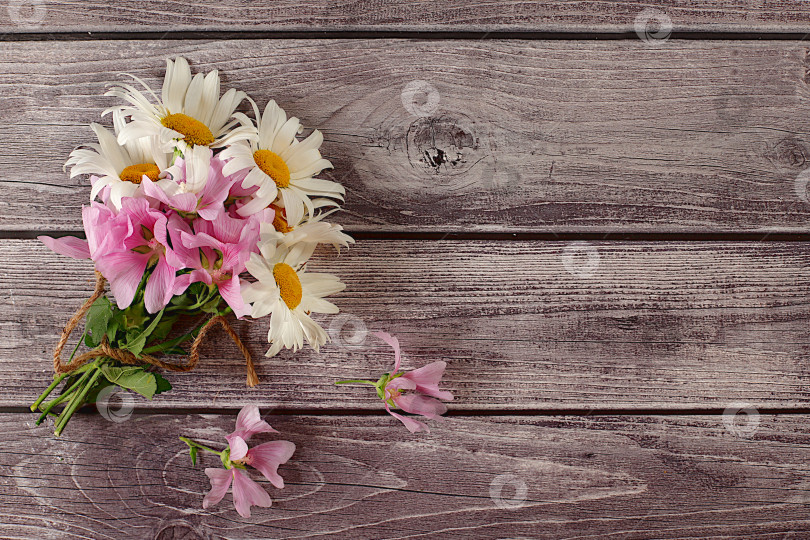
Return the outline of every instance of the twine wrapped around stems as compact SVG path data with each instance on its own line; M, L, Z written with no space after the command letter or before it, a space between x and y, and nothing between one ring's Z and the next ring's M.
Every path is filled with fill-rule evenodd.
M96 270L96 285L93 294L79 309L68 322L63 330L53 354L54 362L54 370L58 375L71 372L88 361L100 357L108 357L127 365L150 364L173 372L185 372L193 370L198 364L200 355L199 349L208 331L218 324L224 329L240 350L246 360L247 380L247 386L252 387L259 383L250 352L224 317L220 315L212 316L200 330L193 342L186 362L182 364L167 362L153 356L145 354L139 357L129 351L111 347L105 335L98 348L86 352L80 355L72 361L66 364L62 362L61 355L71 334L95 301L104 294L106 282L105 278Z

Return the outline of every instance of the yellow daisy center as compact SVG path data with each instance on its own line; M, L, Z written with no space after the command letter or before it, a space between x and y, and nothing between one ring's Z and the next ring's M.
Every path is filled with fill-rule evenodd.
M184 135L184 139L188 144L195 145L206 146L212 144L215 139L210 129L203 123L187 115L180 113L170 114L162 119L161 124L165 127L180 133Z
M254 152L253 157L256 164L262 171L273 179L278 188L287 188L290 184L290 172L288 166L280 156L269 150L261 149Z
M275 212L273 221L273 225L276 231L286 234L292 231L293 227L289 225L285 218L283 214L283 209L280 208L272 204L271 207Z
M122 181L127 181L135 184L139 184L142 182L142 178L145 174L152 182L157 182L159 178L160 172L159 168L154 164L144 163L142 164L131 165L123 169L119 176Z
M294 309L301 303L303 295L302 286L299 278L295 270L289 265L285 263L276 263L273 269L273 276L280 290L280 296L290 310Z

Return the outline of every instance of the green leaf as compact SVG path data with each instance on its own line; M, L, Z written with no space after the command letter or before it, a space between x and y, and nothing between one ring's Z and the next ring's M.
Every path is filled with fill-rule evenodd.
M161 342L168 336L177 320L179 316L177 315L163 317L159 324L155 328L149 338L149 342Z
M137 366L115 367L108 364L103 364L100 368L103 374L111 383L138 393L151 400L157 391L157 384L155 374L145 371L144 368Z
M155 376L156 384L157 390L156 388L155 394L159 394L171 390L172 386L170 382L166 379L159 373L156 372L152 374Z
M147 314L143 303L137 303L134 301L130 306L123 310L123 326L128 330L141 328L149 318L149 315Z
M113 384L105 378L99 378L94 385L89 391L85 399L85 403L95 403L101 390Z
M170 306L186 307L190 306L196 303L195 299L187 290L184 294L175 296L170 300Z
M112 304L106 296L102 296L95 301L90 307L87 313L86 328L92 336L91 346L98 346L107 331L108 325L113 316Z
M114 344L116 341L116 336L119 329L121 325L119 321L115 316L110 321L108 325L106 334L109 342Z
M189 450L192 463L193 466L196 466L196 460L197 454L199 449L198 448L194 446L190 446L190 450Z
M127 343L121 348L128 350L139 357L146 344L148 338L158 325L164 312L162 309L152 321L149 326L137 335L127 340Z
M218 307L220 303L221 299L219 295L216 295L213 299L209 301L199 308L200 310L207 313L218 313Z

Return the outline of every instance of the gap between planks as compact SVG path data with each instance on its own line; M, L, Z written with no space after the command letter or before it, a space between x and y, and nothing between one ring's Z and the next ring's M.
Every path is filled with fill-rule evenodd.
M437 40L514 40L537 41L594 41L639 40L639 35L634 31L525 31L503 30L481 31L419 31L375 30L367 31L345 30L283 30L275 31L237 30L225 31L216 30L212 31L120 32L69 32L9 32L0 34L0 42L42 41L148 41L207 40L214 41L239 39L244 40L336 39L376 40L407 39L424 41ZM788 41L807 41L810 37L810 32L798 31L708 31L673 31L667 40L700 41L704 40L745 41L775 40Z
M644 242L810 242L810 233L792 232L747 232L729 233L647 232L631 233L594 231L590 232L485 232L388 231L357 231L347 229L343 230L356 240L437 240L538 241L619 241ZM10 231L0 231L0 240L34 240L43 235L57 238L71 236L85 239L84 230L64 231L36 231L32 230Z
M564 416L583 417L684 416L722 416L728 412L728 408L687 408L678 409L646 408L634 408L620 409L598 408L542 409L477 409L449 410L444 416L450 418L471 418L504 416L527 417L560 417ZM306 408L275 408L267 412L265 416L293 416L298 415L332 417L356 416L387 417L388 413L384 409L356 408L344 408L337 407L328 409ZM210 414L237 415L241 409L232 407L179 407L161 408L147 407L133 407L133 414L152 415L171 415ZM810 407L790 408L758 407L755 412L762 415L810 415ZM0 414L33 414L27 406L0 406ZM92 407L87 406L79 410L76 414L94 414Z

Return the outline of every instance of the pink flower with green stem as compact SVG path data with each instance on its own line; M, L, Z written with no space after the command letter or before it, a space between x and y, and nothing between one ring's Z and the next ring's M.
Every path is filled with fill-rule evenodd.
M392 407L400 409L408 413L420 415L435 420L441 420L441 415L447 411L447 406L441 401L453 401L452 392L442 390L438 387L447 364L441 360L408 372L400 371L401 355L398 339L388 333L380 332L374 334L393 348L395 356L394 369L389 373L383 374L377 382L356 379L335 382L338 384L367 384L374 386L388 413L402 422L411 433L430 430L425 423L392 411Z
M219 503L232 486L234 507L242 517L249 518L251 514L251 506L270 507L272 503L270 496L261 486L250 478L246 471L247 465L257 469L274 486L280 489L284 487L284 481L278 473L278 467L290 459L296 448L293 442L285 441L273 441L249 448L246 441L256 434L272 432L277 433L268 423L261 419L258 407L254 405L247 405L238 414L235 431L226 437L229 444L224 450L218 451L185 437L180 437L189 447L193 465L196 464L196 457L198 449L219 455L224 468L206 468L205 472L211 482L211 489L203 500L203 509Z
M170 219L168 227L173 247L169 260L176 265L191 269L190 273L182 274L175 280L174 295L181 294L191 283L202 282L211 287L216 286L221 296L233 311L236 316L240 318L250 313L250 308L243 302L239 274L245 270L245 264L252 253L258 251L259 228L260 220L267 216L263 213L254 215L247 219L233 218L222 212L210 221L200 218L193 220L194 230L182 219L178 217Z

